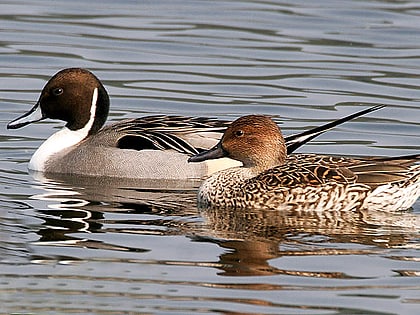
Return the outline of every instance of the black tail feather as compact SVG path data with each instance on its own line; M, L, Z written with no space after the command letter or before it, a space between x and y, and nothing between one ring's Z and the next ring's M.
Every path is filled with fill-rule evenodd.
M366 114L380 109L387 106L383 104L379 104L355 113L345 117L315 128L309 130L301 133L285 137L285 140L287 148L287 153L289 154L293 152L304 144L325 132L343 123Z

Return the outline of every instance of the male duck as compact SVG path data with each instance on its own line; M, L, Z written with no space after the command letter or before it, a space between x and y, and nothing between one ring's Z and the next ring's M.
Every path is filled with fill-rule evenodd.
M56 73L44 87L37 103L30 111L8 124L8 129L16 129L45 118L58 119L66 122L65 127L46 140L33 155L28 166L31 170L48 173L80 174L94 176L104 176L128 178L171 179L201 178L221 169L240 164L236 161L227 158L219 161L209 161L193 165L187 163L188 156L212 147L219 140L229 123L212 119L175 116L154 116L125 120L102 128L107 118L109 109L109 96L99 79L87 70L78 68L69 68ZM286 138L286 144L290 153L316 136L337 125L359 116L383 107L383 105L377 105L317 128Z
M267 116L251 115L239 118L229 126L220 142L210 150L198 154L190 158L189 162L197 162L224 157L229 157L243 163L243 167L235 167L219 171L208 178L199 189L198 198L199 205L204 207L265 208L307 210L347 210L356 209L401 210L411 207L420 195L420 165L416 163L420 160L420 155L392 158L363 158L359 159L340 157L322 156L311 154L297 154L288 156L284 140L278 126Z

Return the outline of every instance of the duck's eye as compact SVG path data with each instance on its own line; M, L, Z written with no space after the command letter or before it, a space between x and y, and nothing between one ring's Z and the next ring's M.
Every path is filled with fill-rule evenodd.
M52 93L56 96L58 96L62 94L64 90L62 89L64 88L56 88L52 90Z
M238 130L236 131L235 132L235 136L239 137L243 136L244 132L242 130Z

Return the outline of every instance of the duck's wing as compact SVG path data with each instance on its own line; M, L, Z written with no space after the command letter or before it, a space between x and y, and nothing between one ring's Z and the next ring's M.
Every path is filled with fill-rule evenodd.
M343 123L353 119L385 107L386 105L380 104L360 111L355 113L339 119L318 127L316 127L301 133L285 137L285 140L287 148L287 153L290 154L303 145L316 137L337 126Z
M267 186L276 187L286 187L290 188L295 187L319 186L329 182L335 182L345 184L355 183L357 178L354 172L344 165L341 165L342 158L338 158L308 154L301 154L297 155L293 155L287 159L285 163L264 172L257 176L257 180L260 182L264 182Z
M178 152L190 155L196 154L203 150L211 147L219 140L223 133L229 122L221 121L209 118L159 115L157 116L150 116L134 119L124 120L105 128L102 132L113 135L113 145L119 148L126 149L142 150L146 149L159 150L174 150Z
M372 188L375 188L381 185L390 184L400 182L404 182L411 179L420 174L420 166L418 163L420 160L420 155L414 154L415 155L410 155L394 157L375 157L357 158L339 157L321 156L319 157L315 156L311 159L316 160L315 164L330 167L346 168L356 176L355 183L366 185Z
M127 120L127 122L131 123L131 127L135 126L136 128L145 129L149 129L157 131L161 131L176 132L200 129L211 129L215 128L219 130L223 130L231 123L228 121L219 120L214 118L181 116L173 115L153 115L134 119Z
M224 132L231 122L229 121L219 120L214 118L202 117L169 116L150 116L145 119L147 124L145 128L160 133L170 134L179 138L190 144L193 147L199 152L209 149L215 145L222 137ZM152 124L148 124L150 121Z
M154 149L159 150L172 149L189 155L194 154L213 147L219 141L230 122L213 118L180 116L170 115L154 115L133 119L125 120L109 126L104 129L104 132L113 132L118 134L116 146L121 148L141 150L142 149ZM289 154L316 137L342 123L384 107L386 105L377 105L337 120L301 133L285 137L286 146Z
M333 182L345 184L356 184L365 186L371 190L381 185L389 184L411 180L417 180L420 175L420 155L413 155L390 158L383 158L379 157L371 158L358 159L343 157L324 156L309 154L299 154L290 156L284 165L278 166L261 174L261 179L265 182L288 187L305 186L317 186Z
M420 160L420 155L407 155L409 156L391 157L393 158L385 157L387 158L377 157L360 160L355 160L357 161L348 167L357 177L357 182L365 184L373 188L375 188L381 185L406 182L417 181L420 176L420 166L418 163Z

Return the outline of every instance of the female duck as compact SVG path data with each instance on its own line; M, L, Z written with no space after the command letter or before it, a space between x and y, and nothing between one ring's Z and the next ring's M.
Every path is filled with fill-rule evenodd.
M420 194L420 165L416 164L420 156L414 156L394 158L381 158L359 159L312 155L313 154L297 154L288 156L283 137L277 125L268 117L256 115L240 117L230 125L219 143L211 149L191 157L189 162L196 162L224 157L229 157L243 163L243 167L235 167L217 172L204 181L198 192L198 201L200 206L242 208L246 207L306 210L348 210L360 208L383 210L402 210L411 207Z
M227 126L227 122L212 119L175 116L152 116L122 121L102 128L107 118L109 109L109 97L104 87L97 77L87 70L78 68L69 68L59 72L50 79L43 89L36 105L27 113L7 124L9 129L16 129L31 123L48 118L66 121L66 127L54 134L41 145L31 158L28 168L34 171L49 173L74 174L128 178L171 179L201 178L221 169L240 164L230 159L200 163L194 165L186 163L188 156L209 148L216 144ZM289 153L318 135L335 126L356 117L383 107L379 105L364 110L317 128L286 138Z

